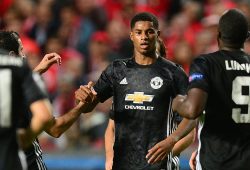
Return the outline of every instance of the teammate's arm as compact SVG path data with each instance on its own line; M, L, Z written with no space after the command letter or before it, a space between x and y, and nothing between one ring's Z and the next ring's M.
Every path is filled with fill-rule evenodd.
M34 139L47 127L48 127L53 117L51 113L52 113L51 105L48 99L42 99L34 102L30 104L30 109L32 113L32 117L31 121L30 126L27 130L23 131L19 131L19 138L20 146L23 148L28 148Z
M76 106L68 112L61 116L56 118L54 116L50 121L49 127L48 125L45 129L45 130L49 135L55 137L55 138L59 138L66 130L70 128L73 123L78 119L81 113L85 112L86 107L85 103L81 102L79 102L77 106Z
M190 68L189 85L189 89L187 93L187 96L183 96L179 95L175 98L174 98L172 106L173 110L174 111L178 112L182 117L185 117L189 119L195 119L204 111L207 100L209 89L210 76L209 75L209 63L205 57L201 56L198 56L192 63Z
M50 135L57 138L60 137L62 133L63 133L75 122L82 112L87 112L86 107L84 107L84 104L85 103L79 103L79 104L67 113L62 116L55 118L54 117L50 120L50 124L45 129L46 132ZM58 54L54 53L49 53L44 56L41 62L37 65L33 71L41 74L47 71L53 64L58 63L60 66L61 62L61 58ZM85 108L84 110L83 107Z
M169 136L165 139L161 141L154 146L149 150L147 156L146 154L146 159L148 159L148 163L152 164L156 163L165 159L167 155L171 152L175 144L189 133L193 130L196 124L196 121L194 120L189 120L184 118L181 122L176 130Z
M112 170L113 163L113 159L114 153L113 147L115 139L115 137L114 130L115 132L114 120L110 119L109 118L109 122L105 132L105 153L106 157L105 168L107 170Z
M194 142L195 138L195 129L193 130L186 136L177 142L174 146L172 152L173 152L173 156L179 156L181 153L183 151L191 144Z
M96 95L95 91L92 90L93 82L89 82L88 85L82 86L75 92L75 98L78 102L77 106L73 108L73 109L61 116L56 118L53 118L49 127L44 130L49 134L54 137L60 137L62 133L63 133L77 120L81 113L87 113L92 111L93 109L97 104L99 102L96 96Z
M196 170L196 157L198 153L198 152L196 149L194 152L193 150L193 154L192 152L189 162L189 165L191 169L192 170Z
M186 96L179 95L175 98L174 98L172 106L173 110L177 112L182 116L189 119L195 119L201 114L205 107L207 99L207 92L204 91L204 90L197 88L193 88L188 91L188 95Z
M41 74L45 73L52 65L56 63L60 65L61 65L61 57L56 53L48 53L50 54L46 54L43 58L41 62L35 67L33 71L38 73Z

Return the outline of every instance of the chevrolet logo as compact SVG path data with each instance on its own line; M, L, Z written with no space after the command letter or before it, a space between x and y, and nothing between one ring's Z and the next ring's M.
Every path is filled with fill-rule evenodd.
M154 96L155 95L144 95L144 92L134 92L134 94L127 94L125 98L125 101L133 101L133 103L139 104L143 104L143 102L151 102L153 100Z

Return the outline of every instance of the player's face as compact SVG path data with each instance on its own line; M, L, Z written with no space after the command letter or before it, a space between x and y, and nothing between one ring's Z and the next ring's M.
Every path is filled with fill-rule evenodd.
M135 51L141 54L146 56L151 55L155 53L156 46L156 42L159 34L159 30L158 30L153 27L153 23L148 21L138 21L137 23L136 21L134 28L131 30L130 37L133 42Z

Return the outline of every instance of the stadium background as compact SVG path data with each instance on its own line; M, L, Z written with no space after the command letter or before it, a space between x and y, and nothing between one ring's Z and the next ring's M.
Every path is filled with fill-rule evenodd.
M56 52L61 55L63 64L60 67L56 65L46 72L43 76L48 92L49 96L54 107L54 115L61 115L74 106L74 90L78 88L80 84L84 84L90 80L96 80L104 68L113 60L117 58L124 58L132 56L132 45L129 39L129 22L136 12L147 11L154 13L159 19L160 23L161 37L165 42L167 49L167 58L183 66L187 74L189 70L189 65L193 58L202 53L211 52L217 50L217 44L216 40L218 20L223 11L230 8L239 8L250 18L250 0L0 0L0 29L13 30L19 33L23 42L25 53L32 68L38 64L44 54L51 52ZM97 108L92 113L84 115L63 135L57 139L52 138L43 133L39 138L44 152L44 158L47 165L50 170L104 170L104 150L103 135L107 123L111 100L103 104L99 104ZM188 169L188 159L192 151L197 144L197 141L181 155L181 170ZM250 53L250 40L245 43L246 51Z

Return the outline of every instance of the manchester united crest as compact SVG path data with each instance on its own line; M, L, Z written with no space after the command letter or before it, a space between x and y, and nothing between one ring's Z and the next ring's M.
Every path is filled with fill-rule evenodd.
M158 77L154 77L153 79L152 77L150 84L153 89L158 89L163 85L163 81L162 78Z

